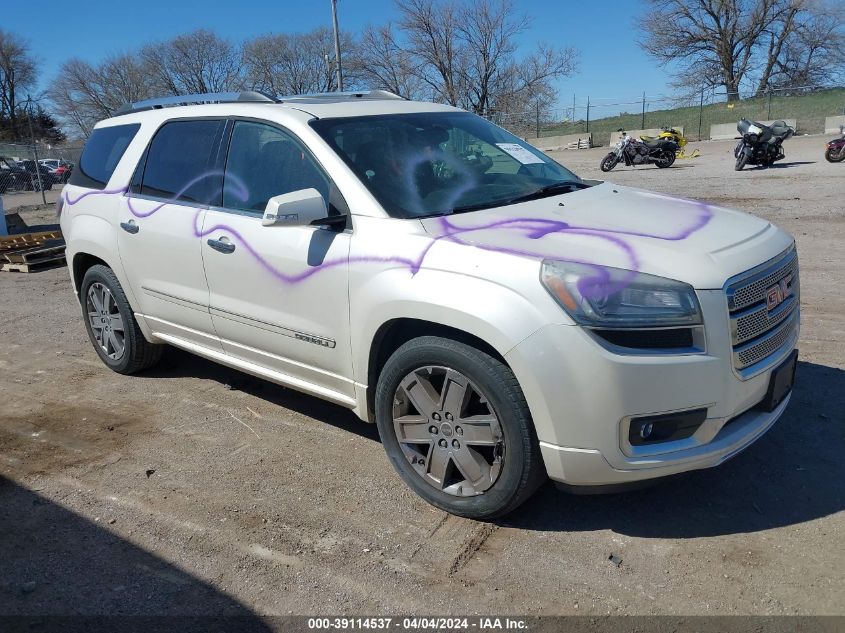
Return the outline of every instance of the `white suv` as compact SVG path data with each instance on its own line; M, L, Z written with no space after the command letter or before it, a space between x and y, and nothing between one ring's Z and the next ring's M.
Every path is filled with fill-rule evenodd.
M119 373L134 373L154 364L163 342L352 409L363 420L377 423L386 452L404 481L431 504L465 517L488 518L514 510L548 477L572 489L600 489L721 464L760 437L785 410L793 381L799 325L798 264L793 238L765 220L707 204L580 178L518 138L477 116L448 106L407 101L382 91L275 99L256 93L196 95L137 103L96 126L58 206L71 273L90 339L104 363Z

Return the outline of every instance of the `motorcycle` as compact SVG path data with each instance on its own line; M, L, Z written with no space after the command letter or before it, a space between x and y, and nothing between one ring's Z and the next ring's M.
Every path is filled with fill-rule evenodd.
M741 119L737 125L737 129L742 137L733 152L736 159L735 170L740 171L748 164L770 167L775 161L782 160L785 156L782 143L794 134L795 130L783 121L776 121L770 126L765 125L757 122Z
M840 128L840 137L832 140L827 143L827 148L825 155L826 160L832 163L845 161L845 126L840 127Z
M604 172L610 172L619 162L624 162L626 166L654 164L659 168L666 168L671 166L675 161L678 148L678 144L674 141L669 139L658 139L646 141L639 141L629 136L623 131L623 136L617 143L614 149L603 158L600 164L600 169Z
M676 152L676 158L680 159L695 158L701 155L701 151L697 148L687 155L684 149L688 142L680 130L674 128L664 127L656 138L644 135L640 136L640 140L645 141L653 141L659 139L666 139L675 141L679 148Z

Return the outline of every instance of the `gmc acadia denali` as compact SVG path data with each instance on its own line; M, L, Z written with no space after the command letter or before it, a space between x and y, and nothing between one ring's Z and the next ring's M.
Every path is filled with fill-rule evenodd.
M728 209L579 177L515 136L475 115L444 105L406 101L389 93L375 91L275 98L254 92L182 96L134 103L96 126L58 205L72 278L90 340L105 365L127 375L152 366L166 343L259 377L349 407L363 420L376 423L388 457L406 484L433 505L458 515L484 519L509 513L548 477L573 490L598 490L720 464L749 446L776 422L787 405L794 376L799 320L798 262L793 237L764 220Z

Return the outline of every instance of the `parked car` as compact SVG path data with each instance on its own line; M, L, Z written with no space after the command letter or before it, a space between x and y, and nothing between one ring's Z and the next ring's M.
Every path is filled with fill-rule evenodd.
M67 163L63 162L56 170L54 175L59 180L57 181L63 184L66 183L69 179L72 173L73 167L73 163Z
M33 160L25 160L17 162L19 166L29 174L29 184L28 189L40 191L42 187L45 190L50 190L56 181L49 169L45 166Z
M529 144L478 116L444 105L407 101L386 92L273 98L256 93L183 96L134 104L96 126L58 206L71 277L90 340L102 361L117 373L134 374L154 365L164 343L343 406L377 426L390 462L408 486L433 505L461 516L485 519L513 511L548 477L570 489L596 491L721 464L757 440L784 414L793 384L799 323L798 258L792 236L763 219L708 204L598 181L583 180ZM360 476L372 476L362 460Z
M22 190L27 188L30 184L30 178L28 172L20 167L17 162L9 158L0 156L0 194L5 193L10 190Z
M47 168L53 177L54 183L65 183L69 179L72 169L72 164L60 159L42 159L38 162Z

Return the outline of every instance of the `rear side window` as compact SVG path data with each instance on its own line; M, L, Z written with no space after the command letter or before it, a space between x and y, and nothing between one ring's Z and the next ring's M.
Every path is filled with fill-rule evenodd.
M85 145L79 161L78 169L74 170L68 184L95 189L104 189L128 146L140 128L140 124L135 123L95 129Z
M206 204L220 204L222 197L223 172L215 168L220 138L225 124L225 120L189 120L169 122L162 126L156 134L147 151L140 191L142 195Z

